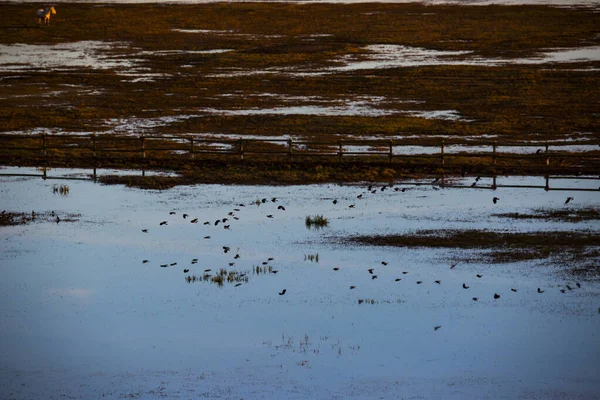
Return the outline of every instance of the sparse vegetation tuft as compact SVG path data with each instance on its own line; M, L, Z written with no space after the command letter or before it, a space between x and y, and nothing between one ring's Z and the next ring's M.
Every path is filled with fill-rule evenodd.
M305 217L305 224L308 230L309 229L318 229L326 227L330 224L328 219L322 215L318 215L310 216L311 215Z

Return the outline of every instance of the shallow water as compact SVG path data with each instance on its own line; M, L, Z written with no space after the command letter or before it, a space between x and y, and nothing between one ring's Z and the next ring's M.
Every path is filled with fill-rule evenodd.
M598 207L600 193L517 189L479 190L439 189L408 185L405 193L390 190L369 194L365 185L249 186L195 185L158 192L68 180L69 196L52 194L52 182L35 178L1 177L0 200L3 210L80 215L72 223L37 222L30 225L0 228L0 371L0 397L31 398L65 395L75 397L199 398L208 397L239 398L396 398L406 396L437 398L595 397L600 391L599 368L600 284L581 280L582 288L561 295L559 289L575 282L555 260L489 265L475 252L455 250L377 248L342 244L337 238L359 234L403 233L419 229L484 229L521 231L598 229L597 220L577 223L503 219L493 214L548 209ZM237 287L204 282L186 283L183 269L200 276L205 269L247 271L268 260L278 274L249 275L249 282ZM307 231L304 217L321 213L331 220L328 228ZM543 178L510 178L517 184L543 184ZM468 256L472 257L451 270L450 263ZM319 254L319 263L304 260L308 254ZM228 217L229 231L214 220ZM375 299L375 304L358 304L357 299ZM375 268L378 279L372 280L367 268ZM568 183L578 187L589 182L572 180ZM262 197L268 200L259 206L251 204ZM576 199L564 206L566 196ZM491 196L501 197L495 206Z

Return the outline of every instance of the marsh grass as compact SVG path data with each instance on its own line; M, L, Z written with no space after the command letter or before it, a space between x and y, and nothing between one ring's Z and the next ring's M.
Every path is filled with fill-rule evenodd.
M379 246L475 249L481 251L477 256L493 263L506 263L529 260L553 259L559 261L567 261L576 265L586 265L600 262L598 251L600 240L600 234L596 231L556 231L534 232L502 232L482 230L421 230L411 234L403 235L375 236L357 236L342 240L350 243Z
M494 217L506 218L524 220L545 220L549 221L572 222L570 223L576 222L600 220L600 209L591 207L587 208L560 210L535 209L533 213L509 213L493 214Z
M319 263L319 254L317 253L315 254L308 254L304 255L304 261L308 261L312 262Z
M328 226L329 222L328 218L327 218L322 215L318 215L310 216L310 215L305 217L305 225L307 229L321 229Z
M63 196L67 196L70 192L70 190L69 186L64 184L58 185L56 185L56 184L52 186L52 192L55 194L59 194Z
M270 265L269 267L253 266L252 270L243 272L224 269L226 268L221 268L213 275L208 273L198 276L193 274L185 276L185 280L187 283L204 282L215 284L219 287L223 287L226 283L228 284L249 283L249 275L252 271L252 275L259 275L274 274L273 269Z
M528 139L542 135L550 140L580 132L598 132L598 120L591 105L599 103L600 74L589 69L597 67L597 62L562 64L554 66L522 65L476 66L432 65L416 68L395 68L352 71L344 74L307 76L300 79L292 73L273 73L267 81L261 71L293 68L323 70L347 56L366 57L368 45L388 44L447 51L468 51L478 57L509 59L535 56L546 49L598 44L597 29L600 17L593 9L537 6L473 6L406 4L293 4L249 3L176 5L154 4L111 4L105 7L79 3L61 4L52 28L37 28L29 7L8 3L2 7L10 26L0 32L0 44L57 44L82 41L99 41L127 44L107 51L110 55L128 60L142 60L142 66L163 77L151 83L124 78L116 68L98 69L82 67L52 75L43 70L25 70L23 79L12 79L3 88L0 109L3 131L28 131L40 126L69 132L108 131L106 121L115 119L169 117L200 109L249 110L282 106L282 96L296 96L308 99L316 95L323 101L347 100L347 94L386 98L389 111L434 110L455 110L471 122L428 119L397 113L384 118L356 115L227 115L209 114L146 129L146 133L185 134L191 132L218 132L230 136L242 134L279 137L282 132L307 139L343 134L352 136L406 133L426 137L434 133L474 137L491 132L503 139ZM229 34L189 34L183 29L232 32ZM213 77L233 67L242 73L235 76ZM234 51L217 54L194 53L214 49L230 49ZM48 93L56 93L51 100L60 107L49 106ZM102 90L101 96L92 93Z

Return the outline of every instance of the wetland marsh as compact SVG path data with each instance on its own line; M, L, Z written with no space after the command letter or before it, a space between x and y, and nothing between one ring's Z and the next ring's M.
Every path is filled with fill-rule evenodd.
M1 399L57 398L395 399L399 398L596 399L600 393L600 262L598 157L582 164L573 156L546 167L524 159L544 150L528 147L533 141L572 145L570 156L599 153L600 15L597 2L544 5L459 5L428 3L274 3L140 4L59 2L49 27L35 25L36 3L3 2L0 26L0 133L6 146L0 156L0 174L40 175L39 166L46 177L0 176L0 388ZM330 163L245 160L179 160L166 156L144 161L101 158L75 160L26 154L12 149L10 135L30 135L33 143L41 135L96 134L116 143L114 138L160 135L226 139L282 139L328 141L344 139L414 140L418 144L447 141L516 143L519 168L491 165L481 168L359 162ZM89 180L91 168L118 168L105 175ZM570 173L550 190L547 175ZM118 169L146 168L142 176ZM440 177L465 188L443 186Z

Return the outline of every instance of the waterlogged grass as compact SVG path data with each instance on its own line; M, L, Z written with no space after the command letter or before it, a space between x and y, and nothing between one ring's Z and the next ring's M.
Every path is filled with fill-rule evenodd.
M591 9L536 6L474 6L403 4L310 4L226 3L186 5L143 4L111 4L101 8L91 4L60 4L50 27L37 27L30 7L9 3L2 6L6 29L0 30L0 44L56 44L89 41L124 44L106 51L110 55L134 63L133 74L159 76L150 84L119 74L119 68L96 69L83 66L55 74L36 69L14 72L0 72L0 78L7 78L0 101L1 131L27 131L39 128L69 132L106 132L113 128L106 121L143 120L191 115L187 118L143 128L144 133L180 134L214 132L226 135L254 135L278 137L283 133L302 138L331 138L341 134L350 136L407 134L427 137L432 134L451 134L468 138L491 133L507 140L564 138L583 131L597 136L599 126L594 105L600 103L598 62L579 62L557 65L501 65L497 67L448 65L356 71L323 75L295 76L294 71L323 71L349 56L366 57L366 46L390 44L444 51L470 51L474 57L511 59L530 57L548 49L599 45L600 15ZM357 115L219 115L201 110L252 110L290 106L284 99L305 99L304 104L340 104L357 99L382 99L380 108L395 112L385 118ZM425 119L402 112L456 110L463 120ZM231 51L210 54L205 51L231 49ZM130 128L133 134L141 134L142 128ZM206 33L190 33L185 30L201 30Z
M329 219L325 217L322 215L318 215L310 216L310 215L305 217L305 225L307 229L321 229L327 227L329 224Z
M4 210L0 214L0 226L5 226L22 225L32 223L41 223L48 222L55 223L79 221L81 215L72 213L64 214L59 214L52 211L37 212L35 210L30 213L16 212L12 212Z
M52 190L53 193L55 194L59 194L63 196L67 196L70 192L70 189L68 185L62 184L60 185L53 185Z
M185 281L189 284L199 282L205 282L214 284L221 288L226 284L230 284L236 286L250 282L250 276L271 275L278 273L279 271L274 269L272 266L262 266L254 265L251 270L242 271L228 270L224 268L220 268L214 275L208 271L201 275L190 274L184 277Z
M481 250L477 257L485 259L493 263L507 263L526 260L542 260L551 258L557 260L568 262L579 260L578 268L593 274L594 268L600 261L600 233L596 231L552 231L527 233L517 232L498 232L483 230L421 230L414 233L403 235L373 236L355 236L345 240L351 243L364 245L402 247L414 247L474 249Z
M553 210L538 209L533 211L535 213L513 213L493 214L497 217L524 220L545 220L567 222L576 222L600 220L600 209L594 208L585 208L583 209Z
M306 254L304 257L304 261L308 261L312 262L319 263L319 254L317 253L315 254Z

